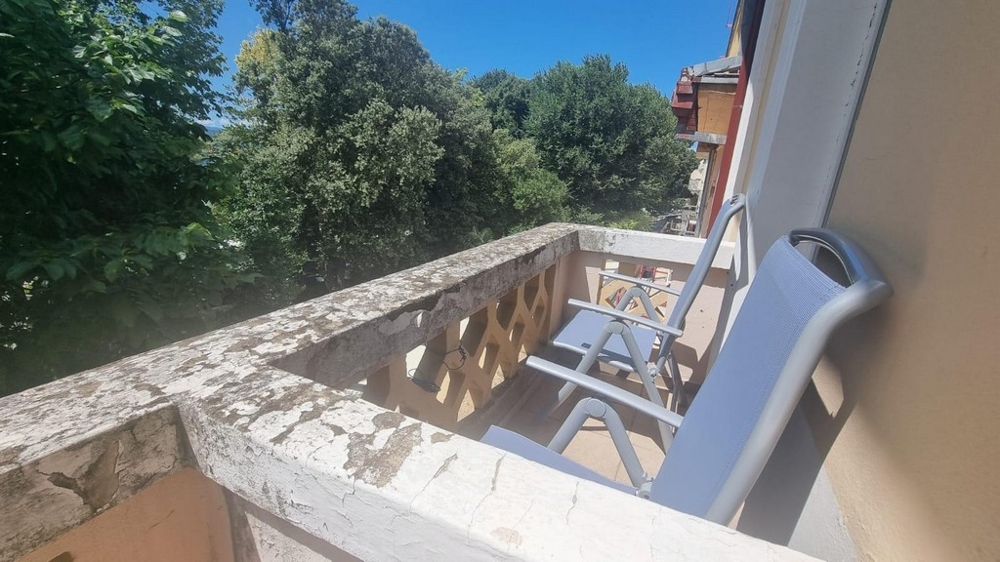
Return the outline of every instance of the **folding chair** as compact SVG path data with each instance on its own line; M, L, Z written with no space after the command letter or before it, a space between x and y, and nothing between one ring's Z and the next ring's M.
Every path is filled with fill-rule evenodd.
M730 522L758 478L807 385L831 334L847 320L875 307L891 295L893 290L863 249L845 237L825 229L801 229L778 240L768 252L752 282L720 354L685 416L593 377L532 356L527 359L527 366L573 383L601 396L581 399L547 447L494 425L482 441L573 475L645 497L660 504L722 524ZM633 485L621 485L560 455L586 420L591 417L604 420ZM654 479L644 474L621 420L608 402L621 404L678 429ZM813 243L835 255L846 275L846 287L827 276L793 246L805 242Z
M672 353L672 345L683 333L685 318L700 290L717 254L727 227L731 220L746 207L745 195L737 194L724 204L699 256L682 290L678 291L668 286L646 280L603 271L598 274L603 277L628 282L632 285L614 309L571 298L567 304L580 309L569 322L562 327L551 342L553 347L570 350L583 356L576 370L585 373L597 360L624 371L637 373L648 397L660 406L664 405L653 379L658 374L666 378L665 368L669 362L672 391L671 409L675 411L684 402L683 385L677 363ZM666 323L660 323L649 293L666 292L678 297ZM565 402L578 385L567 381L544 413L549 414ZM630 314L624 309L637 298L646 312L646 317ZM668 425L658 422L662 443L666 446L672 432ZM654 364L647 363L659 338L659 350Z

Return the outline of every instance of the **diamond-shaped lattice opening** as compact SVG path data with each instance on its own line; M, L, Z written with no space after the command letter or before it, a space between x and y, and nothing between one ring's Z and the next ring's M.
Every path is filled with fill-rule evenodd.
M423 354L420 358L415 370L409 374L417 374L425 380L432 381L440 387L443 383L444 374L443 372L443 364L444 356L427 348L426 347Z
M521 321L517 321L514 325L511 336L511 340L517 350L517 360L521 361L526 358L525 347L525 343L523 342L523 338L525 330L525 326Z
M549 267L544 273L544 285L547 295L551 295L553 294L556 276L556 267Z
M500 347L498 343L491 338L485 346L485 351L482 353L480 361L480 367L488 374L493 373L497 367L500 351Z
M390 372L388 367L384 367L363 381L361 383L364 400L380 406L384 404L389 395L390 383Z
M509 293L505 296L501 298L497 305L497 321L505 330L509 329L510 323L517 306L517 292L516 290Z
M500 385L506 381L503 369L497 369L493 375L491 383L491 388L496 388Z
M481 346L487 330L489 320L488 313L486 308L482 308L470 316L467 324L462 334L461 339L462 346L470 353L475 353Z
M531 353L531 349L527 343L521 343L517 348L517 352L518 362L520 363L524 362Z
M541 279L541 274L536 276L525 283L523 288L524 302L530 308L535 302L540 287Z
M525 325L520 319L515 322L512 330L511 331L511 341L515 346L519 345L524 334L525 329Z
M458 410L457 419L459 422L474 412L477 408L476 402L473 398L472 391L466 391L463 397Z
M483 390L474 385L469 387L469 394L471 397L473 403L477 409L481 409L488 405L491 399L491 389Z
M457 404L465 382L465 375L456 371L449 371L442 382L441 388L437 395L438 401L447 406L453 407Z
M508 350L508 352L500 354L498 367L504 379L508 379L512 377L517 373L518 363L516 359L516 350Z
M541 326L545 318L546 311L546 307L543 303L539 303L534 309L532 313L532 319L536 325Z

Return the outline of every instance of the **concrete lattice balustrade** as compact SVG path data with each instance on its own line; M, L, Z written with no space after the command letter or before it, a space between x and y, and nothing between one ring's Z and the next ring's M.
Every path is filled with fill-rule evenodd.
M694 262L702 245L698 240L567 224L552 224L8 397L0 400L0 560L51 560L72 549L73 529L93 524L177 478L202 478L222 500L228 551L217 558L238 560L297 559L441 560L543 559L802 560L801 554L538 465L467 438L511 413L531 388L531 377L514 376L517 360L544 343L562 315L566 296L596 296L596 266L606 258L683 268ZM440 394L427 393L406 380L405 354L426 343L421 369L432 374L442 387ZM461 343L469 355L462 368L448 370L439 358ZM732 253L719 255L714 274L722 279ZM366 380L364 398L346 388ZM144 535L118 536L114 540L144 543ZM396 408L423 421L381 407L373 402Z

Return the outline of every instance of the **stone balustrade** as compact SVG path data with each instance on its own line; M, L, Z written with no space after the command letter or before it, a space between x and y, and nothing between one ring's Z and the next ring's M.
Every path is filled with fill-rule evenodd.
M453 431L474 412L481 411L492 404L493 390L514 378L520 362L546 342L550 333L551 308L557 265L553 265L498 299L491 300L464 320L450 323L446 329L426 342L414 367L408 368L408 354L400 354L366 380L364 398L381 406ZM427 381L424 388L413 382L413 378Z

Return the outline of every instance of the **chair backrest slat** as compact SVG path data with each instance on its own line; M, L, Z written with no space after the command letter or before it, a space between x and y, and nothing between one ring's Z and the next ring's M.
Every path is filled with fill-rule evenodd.
M684 320L704 282L721 245L726 229L733 218L745 209L746 203L745 195L737 194L725 202L706 239L705 244L687 279L667 320L667 324L682 329Z

